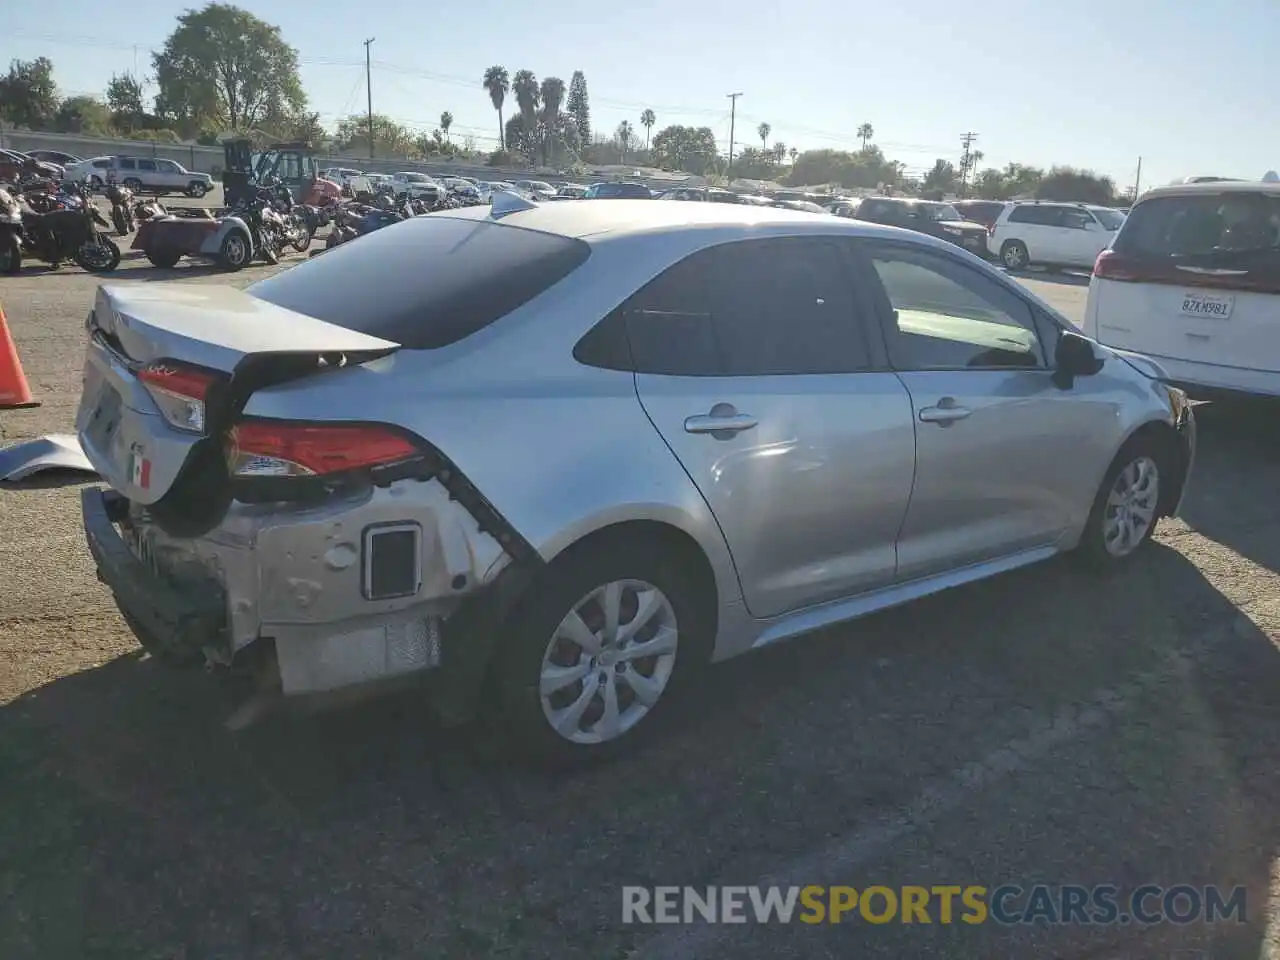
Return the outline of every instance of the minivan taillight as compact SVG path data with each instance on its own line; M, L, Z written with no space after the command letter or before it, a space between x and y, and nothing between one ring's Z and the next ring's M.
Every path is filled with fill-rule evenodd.
M1139 281L1144 279L1144 274L1151 274L1150 270L1143 270L1141 264L1123 256L1110 249L1105 249L1096 258L1093 270L1093 276L1102 279L1121 281Z
M344 424L339 425L245 418L232 429L228 450L228 465L233 478L249 479L256 478L321 477L355 470L389 466L418 458L422 453L411 439L393 428L381 425Z
M220 379L216 374L186 365L159 361L144 366L137 375L167 422L177 429L202 435L206 429L208 392Z

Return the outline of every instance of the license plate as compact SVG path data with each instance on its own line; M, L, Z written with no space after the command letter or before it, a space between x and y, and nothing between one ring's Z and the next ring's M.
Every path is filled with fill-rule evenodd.
M1184 293L1180 310L1181 315L1192 317L1224 320L1229 318L1232 312L1235 297L1231 296L1212 296L1196 293Z

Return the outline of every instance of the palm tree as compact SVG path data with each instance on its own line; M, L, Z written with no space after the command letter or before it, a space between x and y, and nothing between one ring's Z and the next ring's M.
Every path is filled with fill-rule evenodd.
M757 134L762 142L762 151L767 149L767 141L771 131L771 126L767 123L762 122L757 129Z
M621 157L620 163L625 164L628 148L634 137L633 130L629 121L624 120L618 126L615 136L619 145Z
M652 127L656 122L656 117L653 109L646 109L641 113L640 121L646 130L646 135L645 148L647 152L649 148L650 132Z
M440 127L447 143L449 139L449 130L453 123L454 118L451 112L447 110L441 113L440 123Z
M789 149L789 156L791 160L793 167L799 152L794 146Z
M787 147L783 141L776 141L770 151L772 158L775 163L780 165L787 152Z
M540 96L542 104L542 122L543 132L541 148L543 164L547 166L549 142L557 134L560 123L560 108L565 98L566 86L559 77L545 77L540 86Z
M863 149L865 150L869 142L874 135L874 129L872 124L864 122L857 128L857 137L861 140Z
M521 115L526 149L532 143L536 127L537 112L540 96L540 90L536 77L532 71L523 69L516 72L512 79L511 89L516 98Z
M500 139L501 150L506 151L506 145L502 112L506 94L510 89L510 82L508 72L504 66L496 65L487 69L484 74L482 85L489 95L492 103L498 114Z

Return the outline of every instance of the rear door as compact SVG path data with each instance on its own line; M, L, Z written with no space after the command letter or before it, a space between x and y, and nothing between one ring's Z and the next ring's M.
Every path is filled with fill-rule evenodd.
M138 177L147 189L163 189L165 185L160 177L156 161L149 159L137 159Z
M709 505L730 547L750 614L760 619L889 584L896 575L895 542L910 493L914 456L914 430L909 397L901 382L878 361L865 324L870 309L849 281L848 261L833 240L781 238L732 243L701 251L669 269L620 308L633 353L638 394L646 412Z
M1089 312L1101 343L1175 359L1280 373L1280 193L1224 191L1215 193L1151 198L1134 207L1092 283Z

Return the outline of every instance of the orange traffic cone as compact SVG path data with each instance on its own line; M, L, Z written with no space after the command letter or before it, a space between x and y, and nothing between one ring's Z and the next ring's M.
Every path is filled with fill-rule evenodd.
M7 327L2 308L0 308L0 409L22 408L39 406L39 401L34 400L22 369L15 345Z

